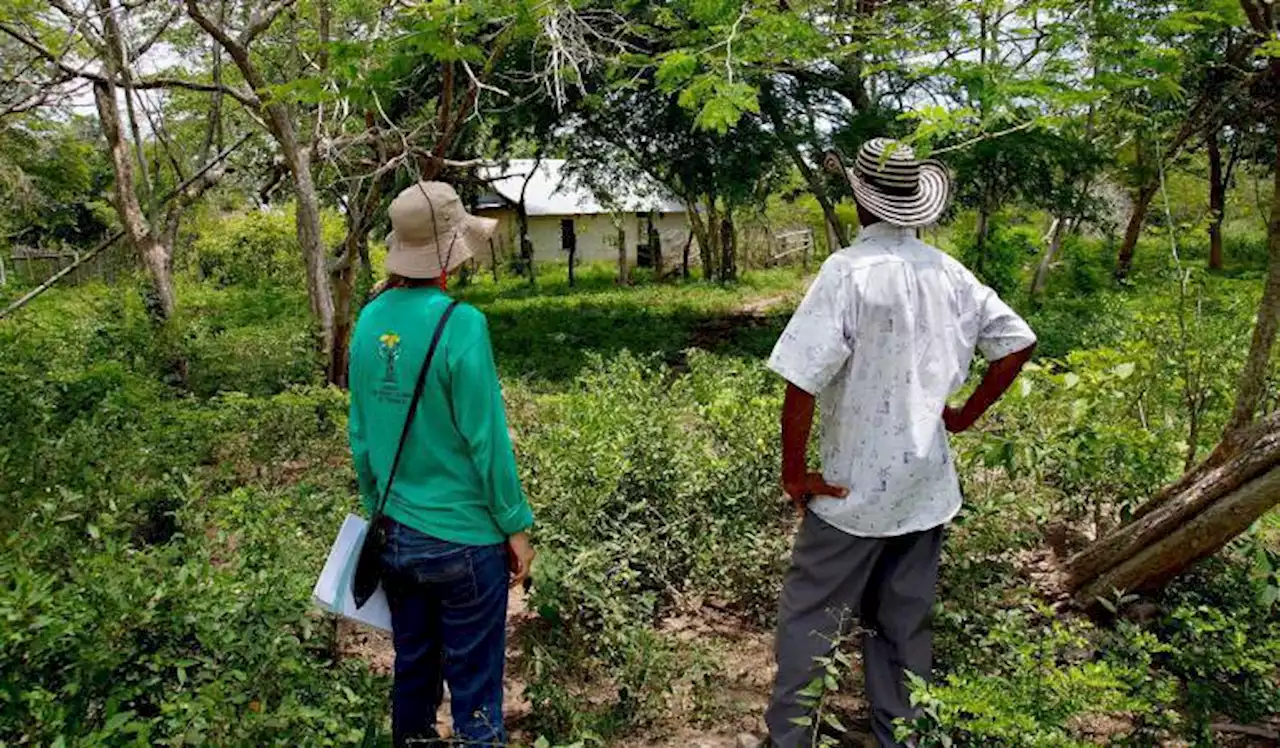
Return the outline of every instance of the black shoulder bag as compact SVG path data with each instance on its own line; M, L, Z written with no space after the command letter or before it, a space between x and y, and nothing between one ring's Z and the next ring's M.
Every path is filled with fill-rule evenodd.
M451 302L444 312L438 324L417 378L393 463L379 503L369 521L369 528L361 548L352 584L353 597L358 610L373 596L381 580L382 555L387 543L387 529L383 514L416 411L424 389L426 377L446 325L459 302Z

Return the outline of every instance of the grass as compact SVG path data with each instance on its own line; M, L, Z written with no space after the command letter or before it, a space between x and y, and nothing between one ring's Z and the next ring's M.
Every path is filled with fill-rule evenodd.
M617 286L615 269L605 264L578 269L576 288L568 288L566 267L541 268L536 290L521 278L506 277L496 284L486 275L458 293L459 297L480 307L488 317L497 360L504 378L520 380L544 390L561 386L580 373L593 354L611 357L623 351L680 365L684 348L694 346L751 357L762 355L761 345L771 345L803 286L801 271L794 269L749 272L738 283L723 285L695 281ZM750 301L780 296L786 302L758 318L741 314L741 307Z

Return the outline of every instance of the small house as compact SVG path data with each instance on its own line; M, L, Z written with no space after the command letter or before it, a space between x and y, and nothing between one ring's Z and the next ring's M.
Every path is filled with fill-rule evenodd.
M672 269L680 264L687 245L691 245L691 231L684 204L674 198L663 188L648 180L638 180L605 204L588 185L565 169L565 160L512 160L504 166L482 168L479 176L489 184L475 205L475 214L500 220L490 257L477 258L483 263L500 262L519 254L520 237L519 207L522 195L535 262L566 262L572 247L576 262L619 261L618 241L625 242L628 266L654 266L650 247L651 229L661 250L663 267ZM697 247L690 246L691 263L698 257Z

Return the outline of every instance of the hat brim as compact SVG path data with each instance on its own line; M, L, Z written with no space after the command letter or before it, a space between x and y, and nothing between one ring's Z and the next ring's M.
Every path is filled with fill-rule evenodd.
M893 225L911 228L934 224L946 210L950 196L950 178L945 166L935 161L922 161L920 165L920 174L917 190L910 195L895 195L883 191L865 181L852 169L847 171L849 181L858 204L876 216Z
M427 279L436 278L455 269L479 254L493 235L498 225L498 220L468 214L462 223L438 242L416 245L403 243L393 230L387 237L388 254L386 260L386 268L389 273L409 278Z

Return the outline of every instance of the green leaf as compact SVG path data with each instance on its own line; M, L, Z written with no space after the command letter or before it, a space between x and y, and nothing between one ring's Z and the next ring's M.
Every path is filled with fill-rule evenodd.
M105 732L114 732L118 730L124 725L131 720L135 713L131 710L117 713L107 720L104 726Z
M664 56L658 66L655 76L658 87L665 92L671 93L688 83L697 70L698 64L697 58L682 50L677 50Z
M1128 363L1124 363L1117 366L1113 369L1113 373L1120 379L1123 380L1129 378L1134 373L1136 366L1132 362Z
M757 89L741 82L717 81L713 87L714 93L707 99L695 120L695 125L700 129L726 134L747 113L756 113L760 112ZM682 93L681 104L686 101Z
M849 731L847 729L834 714L828 714L824 716L824 721L827 725L841 733L845 733Z
M1067 389L1071 389L1077 386L1080 381L1080 377L1074 373L1068 372L1063 379L1064 385Z
M808 716L794 717L789 721L793 724L803 727L811 727L813 723L812 717Z

